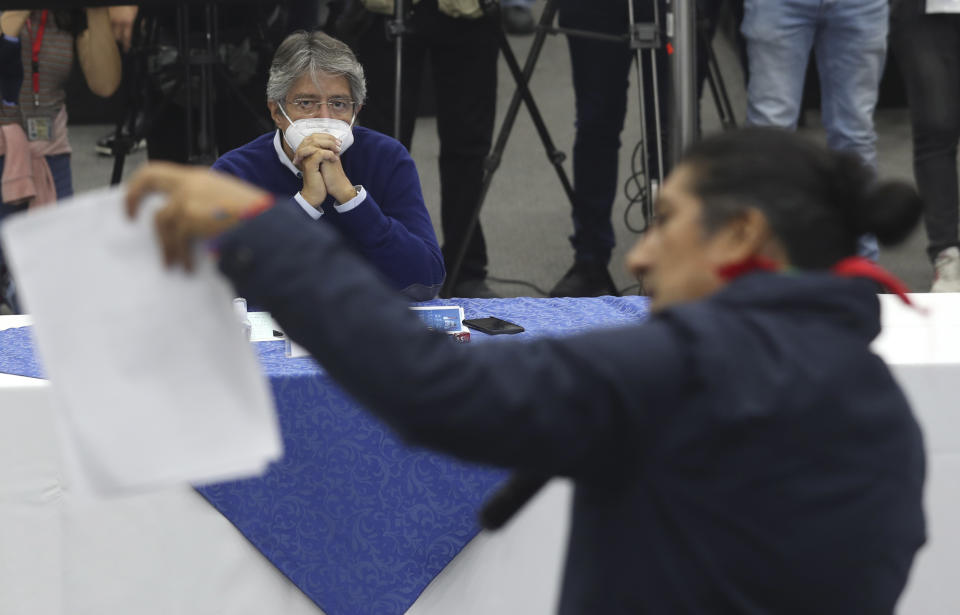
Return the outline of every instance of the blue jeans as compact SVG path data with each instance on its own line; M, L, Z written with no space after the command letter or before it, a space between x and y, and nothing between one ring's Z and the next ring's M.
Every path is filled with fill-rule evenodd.
M871 168L876 169L876 134L873 118L886 57L889 7L888 0L745 0L745 9L741 32L746 40L749 70L747 124L796 128L801 106L804 82L810 51L814 50L820 80L822 119L826 131L828 147L835 150L856 152ZM875 260L878 255L876 240L871 235L860 239L859 254Z
M793 129L797 124L809 54L814 49L820 79L822 116L829 148L836 150L857 152L871 167L876 168L876 135L873 120L886 54L888 26L888 0L746 0L744 18L741 30L747 42L749 72L747 124L770 125Z

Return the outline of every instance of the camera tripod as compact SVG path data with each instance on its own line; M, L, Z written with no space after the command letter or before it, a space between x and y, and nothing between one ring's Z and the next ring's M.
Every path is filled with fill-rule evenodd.
M442 294L446 297L457 283L467 248L476 228L485 199L494 175L498 169L521 104L526 105L548 158L572 206L575 198L573 188L563 167L566 155L555 146L529 87L529 83L548 34L563 34L628 45L634 51L639 93L642 143L646 146L652 142L658 163L657 179L651 176L648 156L642 156L642 209L646 221L652 219L653 183L655 179L663 181L665 152L669 151L674 159L695 139L697 132L698 104L696 72L696 18L693 0L666 0L664 19L666 26L661 21L659 2L655 2L654 22L636 23L632 1L628 0L628 21L625 35L610 35L596 32L553 27L553 22L557 11L556 0L547 0L539 21L534 39L522 70L502 29L498 30L499 46L516 86L494 146L486 160L481 190L456 256L448 271ZM670 91L672 113L668 114L670 145L663 143L661 126L664 120L660 110L656 55L669 45L672 76ZM711 50L708 55L708 79L724 125L732 123L733 113ZM648 126L642 70L645 61L649 61L653 87L655 126ZM497 0L480 0L487 14L499 20ZM398 118L400 84L398 67L396 110ZM397 42L398 58L402 43ZM401 15L399 0L397 14ZM402 38L402 16L400 34Z
M249 102L229 75L219 54L219 5L215 2L194 3L181 0L176 3L176 47L161 45L159 18L138 13L134 26L131 50L125 59L124 71L129 70L132 76L127 85L127 104L124 114L118 122L112 149L115 158L111 181L114 185L121 182L125 158L135 144L148 134L155 118L160 117L169 105L182 102L185 114L183 139L187 163L211 165L217 157L215 113L214 106L217 99L215 84L222 85L221 92L229 92L230 104L239 103L253 121L261 125L264 133L272 127ZM191 33L192 17L198 15L202 21L198 46L194 43L198 36ZM150 101L151 92L163 91L158 102ZM145 120L138 123L137 118L142 112Z

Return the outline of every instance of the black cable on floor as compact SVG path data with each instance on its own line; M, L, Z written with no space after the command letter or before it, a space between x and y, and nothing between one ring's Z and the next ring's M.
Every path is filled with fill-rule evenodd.
M491 281L499 283L525 286L530 288L544 297L549 297L549 292L542 289L532 283L522 280L496 277L487 275L487 279Z
M530 288L539 294L545 297L549 296L548 292L531 283L522 280L503 278L488 275L486 279L498 283L509 284L525 286ZM638 282L618 290L619 295L624 296L636 290L638 295L644 294L643 291L642 283Z
M649 227L650 221L647 217L645 209L642 205L647 198L642 167L638 169L638 155L646 155L642 141L638 141L631 155L631 173L624 182L623 191L628 202L623 217L625 227L633 233L638 234L645 232ZM637 203L641 204L641 214L643 218L643 226L634 228L630 220L630 212Z
M622 297L629 293L635 289L637 290L637 295L643 294L642 283L638 283L630 285L622 289L619 289L618 292Z

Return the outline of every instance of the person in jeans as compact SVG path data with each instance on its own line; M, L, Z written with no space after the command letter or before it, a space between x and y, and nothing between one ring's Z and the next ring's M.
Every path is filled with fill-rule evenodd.
M935 277L931 292L960 292L960 238L958 234L958 191L957 150L960 130L960 3L947 0L928 0L925 5L921 0L901 0L893 2L891 18L891 43L905 81L911 115L914 149L914 171L919 190L925 202L924 219L928 242L928 254L934 265Z
M746 40L749 69L747 124L796 129L801 106L804 83L810 52L814 49L820 81L822 120L826 131L828 147L835 150L856 152L870 168L876 169L876 134L873 118L886 56L889 11L888 0L835 0L829 3L818 0L745 0L741 32ZM875 239L866 237L861 240L860 253L875 260L878 253Z

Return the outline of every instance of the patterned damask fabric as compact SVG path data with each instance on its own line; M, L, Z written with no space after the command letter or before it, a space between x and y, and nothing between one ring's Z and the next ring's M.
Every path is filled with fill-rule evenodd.
M35 355L32 334L32 327L22 327L0 330L0 373L37 378L44 378L45 374L39 360Z
M243 535L329 615L401 614L410 607L427 585L479 531L475 517L485 498L504 480L507 472L460 462L448 457L404 445L383 423L369 415L309 358L287 359L281 341L254 344L273 387L286 453L263 477L202 487L197 490L244 534ZM569 335L590 328L636 323L646 317L648 301L643 297L597 298L458 300L468 319L494 315L522 325L526 330L520 337ZM0 372L42 377L42 370L34 358L28 328L0 331ZM488 343L493 338L473 331L471 344ZM423 305L443 305L452 301L432 301Z

